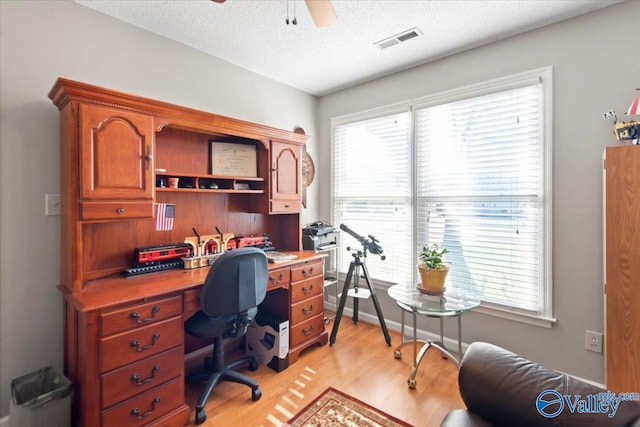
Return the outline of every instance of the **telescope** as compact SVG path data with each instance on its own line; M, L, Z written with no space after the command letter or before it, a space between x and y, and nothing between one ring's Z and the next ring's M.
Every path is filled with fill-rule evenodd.
M377 243L379 242L373 235L368 235L368 238L362 236L357 233L344 224L341 224L339 228L349 234L361 243L366 252L367 250L371 253L377 255L383 255L383 248ZM384 256L381 258L384 259Z
M329 341L331 346L335 343L338 330L347 298L349 296L353 297L353 314L352 319L354 323L358 323L359 299L371 297L377 314L380 325L386 341L387 345L391 345L391 339L386 326L385 320L380 308L376 294L375 289L372 285L370 276L366 265L362 258L366 258L367 252L381 256L381 260L385 259L382 248L374 236L363 237L342 223L339 228L349 234L360 242L363 247L364 251L353 251L352 254L353 259L350 264L344 283L343 289L338 306L332 331ZM362 290L359 294L359 280L362 272L369 291ZM350 289L352 278L354 288Z

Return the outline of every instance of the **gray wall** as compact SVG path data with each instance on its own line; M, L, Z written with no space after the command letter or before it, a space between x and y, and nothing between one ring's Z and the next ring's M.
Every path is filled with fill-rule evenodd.
M463 321L463 338L465 342L484 340L503 346L557 369L604 384L604 356L584 350L585 330L604 331L602 286L603 276L602 154L605 146L618 144L612 135L613 122L602 120L602 113L614 107L620 119L629 120L624 114L640 85L640 55L637 33L640 1L628 1L596 12L465 52L320 98L318 116L319 141L322 146L330 147L330 118L550 65L554 73L553 128L553 306L557 324L548 329L471 312L465 315ZM330 194L329 177L323 172L320 198L321 216L330 218L329 206ZM398 309L383 292L379 292L384 316L399 322ZM320 162L326 172L330 164L330 152L322 150ZM424 321L421 327L437 333L437 324ZM456 338L455 323L446 329L446 335Z
M0 238L0 417L8 415L11 379L50 364L62 371L63 351L63 322L62 299L56 287L59 283L59 251L60 233L59 218L44 216L44 194L59 193L59 114L46 95L59 76L118 90L289 130L302 126L309 135L316 135L315 122L316 98L181 45L68 1L0 1ZM302 215L303 223L317 219L316 184L308 192L309 207ZM314 137L309 141L309 152L316 158Z

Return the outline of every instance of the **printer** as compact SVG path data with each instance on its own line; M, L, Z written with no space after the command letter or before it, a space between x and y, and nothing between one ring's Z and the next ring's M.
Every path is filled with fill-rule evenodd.
M339 231L331 225L325 222L319 221L303 226L303 236L302 237L303 249L316 251L325 249L331 246L337 245Z

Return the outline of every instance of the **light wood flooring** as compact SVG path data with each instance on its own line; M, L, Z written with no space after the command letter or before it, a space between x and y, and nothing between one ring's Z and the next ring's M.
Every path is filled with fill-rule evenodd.
M411 345L403 346L401 359L394 359L394 350L401 342L400 334L391 330L392 346L387 346L379 326L360 321L355 325L346 314L342 319L334 345L314 346L302 352L296 363L279 373L263 365L253 373L246 368L242 371L259 381L263 395L259 401L252 402L250 389L243 385L224 382L216 386L206 406L207 419L202 426L243 427L279 427L328 387L336 388L417 427L439 426L441 421L452 408L465 408L458 391L456 365L447 359L443 359L438 351L430 348L421 364L416 378L417 384L415 389L409 389L407 379L411 371L413 350ZM195 426L193 407L204 384L186 385L187 404L192 407L189 426ZM332 321L327 327L329 335L333 326Z

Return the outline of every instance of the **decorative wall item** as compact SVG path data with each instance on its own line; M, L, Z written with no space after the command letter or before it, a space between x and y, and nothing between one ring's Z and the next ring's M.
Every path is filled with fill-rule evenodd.
M314 179L315 175L315 166L313 161L310 155L306 150L306 143L303 152L301 165L302 183L302 203L305 208L307 207L306 192L306 188L311 185ZM304 129L300 128L296 128L293 132L300 134L305 134Z

